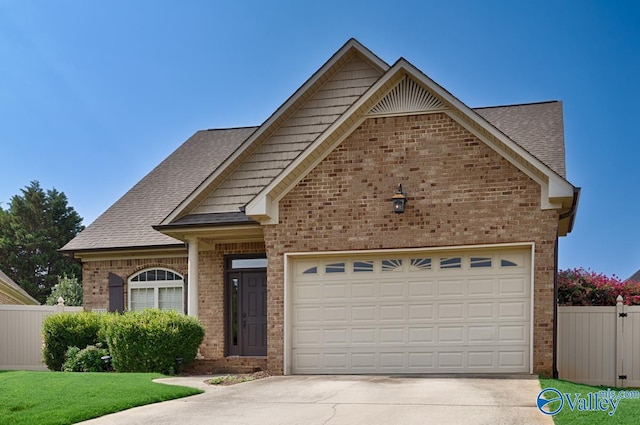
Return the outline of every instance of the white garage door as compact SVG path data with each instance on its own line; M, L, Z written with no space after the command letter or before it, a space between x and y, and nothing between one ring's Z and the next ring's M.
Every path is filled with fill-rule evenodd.
M292 261L291 372L295 374L410 373L463 373L530 372L531 270L529 248L500 250L479 250L399 253L390 252L373 256L350 256L300 257Z

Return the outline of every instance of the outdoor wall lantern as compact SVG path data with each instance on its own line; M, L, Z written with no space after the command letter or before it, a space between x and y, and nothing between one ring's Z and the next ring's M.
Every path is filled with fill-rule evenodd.
M394 213L404 213L405 206L407 199L405 194L403 191L402 186L403 185L399 184L396 193L392 196L393 209Z

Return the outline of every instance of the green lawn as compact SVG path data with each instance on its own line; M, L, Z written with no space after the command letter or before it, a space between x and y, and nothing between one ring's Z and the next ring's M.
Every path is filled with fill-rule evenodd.
M70 424L138 406L197 394L203 391L191 388L152 383L152 379L159 378L163 375L144 373L80 373L13 371L0 371L0 423L16 425L29 424Z
M609 387L601 387L578 384L566 381L550 379L540 378L540 383L542 388L555 388L563 394L568 394L574 405L574 410L572 411L565 397L565 401L561 411L553 417L555 424L562 425L595 424L599 425L640 423L640 399L620 399L614 415L609 415L608 412L598 411L580 411L577 409L576 394L580 394L580 397L588 397L587 393L597 393L600 391L606 391ZM611 390L619 391L622 390L627 391L636 389L629 388L625 389L611 388ZM550 407L555 408L560 405L551 403ZM612 410L606 406L610 412Z

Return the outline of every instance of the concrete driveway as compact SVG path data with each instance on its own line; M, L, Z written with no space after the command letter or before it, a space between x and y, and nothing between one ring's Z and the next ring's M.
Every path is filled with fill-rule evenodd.
M198 386L207 390L204 394L132 409L85 422L92 425L121 424L157 424L294 425L307 424L311 425L400 424L553 424L552 418L538 411L535 404L540 388L538 380L533 378L511 379L363 376L280 376L223 387L202 385L205 377L173 378L161 380L166 383L181 385Z

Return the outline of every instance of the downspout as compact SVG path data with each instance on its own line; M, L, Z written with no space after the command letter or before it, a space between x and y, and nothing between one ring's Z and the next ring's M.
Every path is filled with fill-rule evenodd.
M554 290L553 301L554 305L553 312L553 347L552 374L553 379L558 379L559 375L557 367L557 357L558 323L558 268L559 236L557 236L556 239L554 251Z
M558 334L558 281L559 249L559 235L557 234L555 243L554 254L554 280L553 285L554 289L553 294L554 299L553 300L553 349L552 372L554 380L559 378L559 372L557 368L557 356ZM574 187L572 204L568 211L559 215L559 220L569 218L569 223L567 233L571 232L573 228L576 213L580 195L581 189Z

